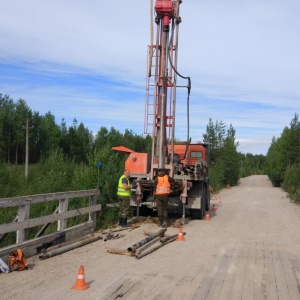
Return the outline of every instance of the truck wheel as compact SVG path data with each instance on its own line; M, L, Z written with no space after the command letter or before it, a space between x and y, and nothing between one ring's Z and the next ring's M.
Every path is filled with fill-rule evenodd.
M204 191L203 192L203 193L201 197L201 215L202 215L201 219L205 216L206 208L206 203L207 205L206 201L206 197Z
M202 214L201 209L190 209L190 217L193 219L202 219L203 215Z
M210 196L209 185L205 184L203 192L203 196L205 201L205 211L209 211L210 209Z

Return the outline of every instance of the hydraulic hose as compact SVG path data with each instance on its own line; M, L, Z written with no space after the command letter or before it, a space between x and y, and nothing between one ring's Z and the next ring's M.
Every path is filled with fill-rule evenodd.
M187 99L187 146L184 159L186 158L187 150L188 152L189 138L190 140L189 133L189 102L191 87L191 80L189 76L184 76L180 74L174 66L171 59L171 55L169 55L169 61L172 68L177 75L184 79L187 79L188 81L187 90L188 88ZM173 39L175 27L178 25L174 25L172 29L172 32L168 48L170 52L171 50L170 45L173 44ZM177 47L177 42L176 44L176 49ZM177 29L177 33L178 35L178 31Z

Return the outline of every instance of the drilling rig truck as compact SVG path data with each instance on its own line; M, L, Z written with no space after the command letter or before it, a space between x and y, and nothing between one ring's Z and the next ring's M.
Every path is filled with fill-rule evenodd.
M145 153L131 152L125 163L125 169L129 169L131 176L138 183L132 188L130 205L138 217L142 209L146 208L152 210L156 210L155 198L153 194L154 181L159 169L164 169L175 181L175 186L170 194L168 208L170 213L182 213L183 222L188 214L191 218L201 219L210 208L210 199L208 165L208 144L192 143L189 134L189 99L191 87L190 77L183 76L177 71L179 26L182 20L179 13L182 0L156 0L154 7L154 20L152 24L156 23L156 40L152 39L148 48L145 114L145 120L144 133L152 135L152 153ZM181 88L187 88L187 141L175 142L176 89ZM180 78L187 81L187 85L180 87L176 81ZM151 26L151 36L154 37L153 30L154 26Z

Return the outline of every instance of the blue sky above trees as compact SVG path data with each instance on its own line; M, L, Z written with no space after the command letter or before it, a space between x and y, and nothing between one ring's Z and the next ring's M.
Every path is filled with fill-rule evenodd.
M150 1L88 1L55 0L45 2L13 0L4 0L0 12L0 93L7 94L16 101L20 98L24 99L32 110L44 114L51 110L58 124L63 117L69 126L75 118L95 133L103 126L109 128L113 126L122 132L127 129L143 135L147 46L150 39ZM184 0L181 6L182 21L179 32L179 53L178 68L181 74L192 77L190 124L190 132L193 142L202 141L209 119L222 121L229 127L231 123L236 130L236 139L239 143L238 151L245 153L266 154L273 136L279 136L285 126L289 125L295 113L299 113L300 93L299 85L300 77L300 37L298 33L300 26L300 2L293 0L276 0L269 2L255 0L246 3L236 0L190 1ZM178 94L175 136L180 139L186 139L186 94L181 90Z

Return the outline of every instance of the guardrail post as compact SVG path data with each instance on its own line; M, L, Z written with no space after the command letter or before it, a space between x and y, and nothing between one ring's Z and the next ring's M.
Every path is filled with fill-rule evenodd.
M25 221L29 219L30 205L28 204L26 205L20 205L18 208L18 222ZM16 241L17 244L20 243L24 242L28 237L28 229L19 229L21 230L17 230Z
M62 213L68 211L68 199L62 199L60 200L59 201L59 209L58 213ZM63 230L67 228L67 219L62 219L64 220L58 220L57 225L57 231L59 231Z
M93 221L93 227L94 231L96 228L96 212L91 212L93 213L89 213L89 221ZM97 199L96 195L92 195L94 196L90 196L89 199L89 206L92 206L97 204Z

